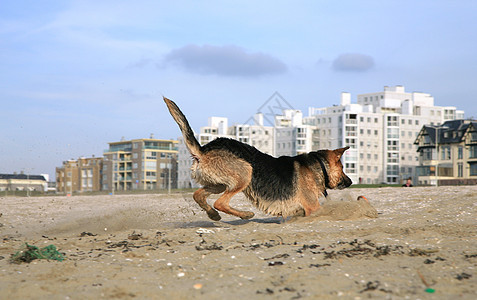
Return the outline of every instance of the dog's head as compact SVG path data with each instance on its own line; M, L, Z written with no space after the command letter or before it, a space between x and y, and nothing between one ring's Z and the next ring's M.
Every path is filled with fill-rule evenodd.
M352 184L352 180L344 173L341 158L344 152L349 149L349 147L346 147L333 150L320 150L316 152L320 158L326 160L327 165L326 168L326 174L328 177L327 188L334 189L343 189L350 186Z

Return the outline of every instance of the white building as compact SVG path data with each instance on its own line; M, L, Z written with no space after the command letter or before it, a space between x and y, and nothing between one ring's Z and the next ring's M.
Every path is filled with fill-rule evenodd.
M230 137L246 144L253 146L261 151L270 155L274 155L274 127L264 125L264 119L263 114L259 113L254 115L254 125L246 124L237 124L229 127L228 132Z
M306 124L316 125L313 138L313 149L333 149L345 146L351 146L342 159L347 175L356 183L400 183L402 179L415 176L415 172L418 165L418 155L414 141L422 126L426 124L439 124L447 120L459 119L464 117L464 113L451 106L447 107L434 106L434 99L431 95L418 92L406 93L403 86L383 87L385 91L358 95L356 104L351 103L350 93L342 93L340 105L323 108L309 108L310 116L305 119Z
M293 156L312 151L313 139L312 139L315 126L303 123L303 113L299 110L295 110L287 109L283 111L283 115L275 116L275 133L274 137L275 143L275 150L274 155L275 157L284 156Z

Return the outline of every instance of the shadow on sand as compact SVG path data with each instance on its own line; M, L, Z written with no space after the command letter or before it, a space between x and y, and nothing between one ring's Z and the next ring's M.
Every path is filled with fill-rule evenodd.
M229 221L204 221L182 222L175 222L170 224L175 228L217 228L222 227L226 224L230 225L237 226L243 225L251 223L270 224L279 224L283 223L283 219L280 217L272 217L268 218L257 218L246 220L241 219Z

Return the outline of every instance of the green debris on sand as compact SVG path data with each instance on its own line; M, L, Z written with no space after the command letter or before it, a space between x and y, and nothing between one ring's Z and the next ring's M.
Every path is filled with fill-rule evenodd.
M56 247L54 245L50 245L40 249L39 247L25 243L25 249L21 250L11 256L10 262L19 264L23 262L29 263L36 259L45 259L52 260L63 261L64 257L61 253L57 251Z

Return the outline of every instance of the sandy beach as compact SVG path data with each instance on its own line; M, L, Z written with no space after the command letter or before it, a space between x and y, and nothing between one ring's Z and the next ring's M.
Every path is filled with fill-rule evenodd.
M242 220L222 214L222 221L210 221L192 199L192 193L179 194L94 196L0 197L0 231L2 239L0 249L0 299L301 299L477 299L477 187L433 187L354 189L330 192L329 199L322 199L323 204L352 201L364 194L378 211L378 218L356 215L342 219L330 214L284 221L258 212L242 195L232 199L232 206L256 212L252 220ZM17 264L10 262L11 255L24 248L25 243L41 247L53 244L65 257L64 261L40 260Z

